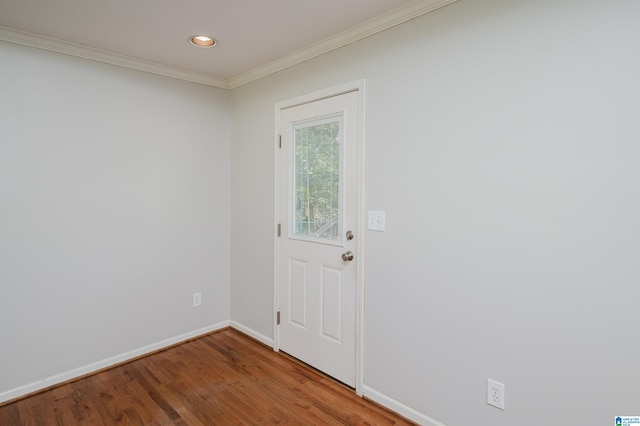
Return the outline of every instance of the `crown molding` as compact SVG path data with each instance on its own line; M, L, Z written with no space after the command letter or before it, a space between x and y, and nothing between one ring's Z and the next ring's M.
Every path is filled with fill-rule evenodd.
M455 2L459 0L418 0L384 14L332 36L291 53L269 63L232 78L228 82L229 88L233 89L247 84L259 79L329 52L403 23Z
M131 69L192 82L225 89L229 89L228 82L224 79L188 71L109 52L34 34L0 26L0 40L42 49L109 64Z
M455 2L459 0L417 0L344 31L291 53L276 60L227 80L209 75L197 73L80 45L0 26L0 40L42 49L136 70L224 89L233 89L250 83L254 81L357 41L408 21Z

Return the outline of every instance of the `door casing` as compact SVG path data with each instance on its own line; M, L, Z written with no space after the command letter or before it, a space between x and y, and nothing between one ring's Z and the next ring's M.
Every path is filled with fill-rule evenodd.
M365 133L366 79L363 78L343 84L320 90L276 103L275 107L274 138L274 207L275 222L274 227L274 306L273 313L274 343L273 347L274 351L280 351L280 336L277 321L277 315L280 305L279 278L279 248L278 224L281 220L280 197L281 192L280 169L280 158L278 154L280 137L280 110L351 92L358 92L358 110L357 165L349 165L357 168L357 219L356 234L358 256L354 260L356 264L356 340L355 344L356 358L355 362L356 394L362 397L364 382L364 293L365 231Z

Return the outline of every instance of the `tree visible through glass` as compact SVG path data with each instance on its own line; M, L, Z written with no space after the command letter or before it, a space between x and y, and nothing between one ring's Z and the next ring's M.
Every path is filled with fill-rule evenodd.
M340 233L340 182L341 130L342 116L337 116L300 124L294 126L294 168L293 172L294 180L294 226L293 233L296 235L322 239L337 240Z

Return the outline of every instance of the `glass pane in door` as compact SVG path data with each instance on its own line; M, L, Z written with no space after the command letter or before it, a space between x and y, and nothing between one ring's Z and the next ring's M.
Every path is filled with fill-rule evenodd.
M297 236L336 241L341 234L341 165L341 154L342 116L340 115L293 125L293 159L292 163L293 189L293 234Z

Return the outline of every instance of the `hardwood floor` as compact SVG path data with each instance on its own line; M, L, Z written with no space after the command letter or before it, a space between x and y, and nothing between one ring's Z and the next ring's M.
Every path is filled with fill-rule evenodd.
M238 332L230 329L221 331L27 398L0 407L0 426L33 425L232 425L279 424L340 425L408 425L413 424L370 402L356 396L354 392L306 366L273 351Z

